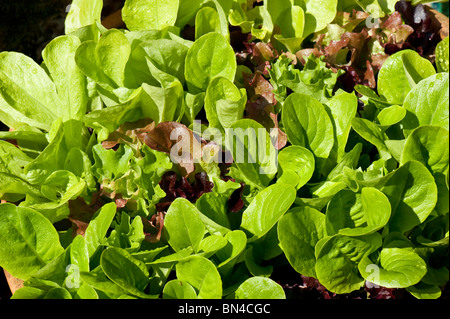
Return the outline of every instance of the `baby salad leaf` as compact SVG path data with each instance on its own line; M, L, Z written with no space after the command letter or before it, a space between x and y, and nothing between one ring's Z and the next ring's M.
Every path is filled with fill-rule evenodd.
M83 123L77 120L71 120L63 123L57 120L54 124L54 136L46 148L31 162L24 167L24 172L26 175L29 182L35 184L42 184L54 171L64 169L66 159L71 148L78 148L82 150L85 150L88 143L87 130Z
M246 267L251 275L255 276L270 277L273 272L274 268L272 265L262 265L263 259L263 255L264 253L262 247L256 244L250 244L246 249L244 255L244 262Z
M274 38L280 42L291 52L296 52L301 49L301 45L303 41L304 37L305 18L304 11L300 6L294 5L288 0L278 1L280 0L271 1L267 1L267 9L272 18L272 23L276 26L280 27L281 34L274 34Z
M84 237L80 235L77 235L71 244L70 253L70 259L71 265L76 265L79 269L79 271L89 271L89 252L88 250L86 241Z
M193 254L193 250L191 246L190 247L180 250L177 252L171 254L166 251L159 255L157 259L155 260L150 261L146 261L144 262L148 265L159 265L164 264L162 265L173 264L184 259L189 256ZM135 254L136 258L140 259L139 254ZM146 255L146 253L144 254L142 255ZM151 254L153 254L152 251ZM147 256L144 257L147 258Z
M317 57L311 53L307 58L304 66L302 70L295 68L290 59L283 54L276 62L272 64L272 69L268 71L271 76L271 82L277 90L277 98L280 102L286 98L286 87L290 88L293 92L312 96L321 102L326 103L333 95L333 91L338 77L342 75L344 71L340 70L336 72L327 67L324 57Z
M213 0L209 1L205 1L205 6L197 12L195 21L195 25L196 39L205 34L209 32L215 32L220 33L228 40L230 40L230 35L228 17L228 12L230 11L231 7L233 1L219 0ZM199 32L197 32L197 28L199 28ZM213 12L208 9L213 9Z
M392 215L388 225L390 232L397 231L402 233L411 229L415 226L425 221L427 217L432 213L437 201L437 187L433 176L425 166L417 161L413 160L406 163L394 172L381 188L381 190L389 199L392 209Z
M186 24L191 23L195 20L195 17L197 13L201 8L206 1L207 0L190 0L186 1L180 1L179 5L177 21L176 22L176 26L182 29L184 28Z
M241 228L250 232L254 237L254 239L262 237L265 234L273 227L294 202L296 194L295 188L293 186L279 183L276 183L264 189L257 194L243 213L242 218Z
M324 208L333 197L336 194L343 189L348 187L344 182L338 181L335 182L331 181L322 181L322 182L311 184L310 190L312 197L308 198L302 198L298 197L295 199L295 203L301 206L305 205L316 209L320 211Z
M448 36L440 42L436 47L436 63L437 71L440 72L449 72L449 40L450 38Z
M242 0L232 2L232 7L228 18L231 25L240 27L243 33L251 33L256 38L268 42L271 38L274 27L271 17L266 7L266 1L263 6L254 6L250 3Z
M147 65L147 59L150 59L153 65L160 70L170 74L174 76L184 83L184 66L185 58L188 48L184 45L170 39L165 39L165 35L152 29L147 31L138 31L130 32L125 34L131 45L131 51L129 59L125 69L125 87L135 89L141 86L142 83L157 85L157 81L153 79L153 77Z
M77 30L82 27L94 24L96 22L101 22L101 13L103 6L103 0L73 0L70 7L70 10L65 20L65 33L68 34Z
M27 196L25 195L30 195L38 197L41 196L40 189L36 186L32 185L23 178L16 176L6 172L0 172L0 195L1 199L6 201L15 202L19 201Z
M449 132L445 128L438 126L432 126L424 125L426 126L421 126L416 129L408 136L403 149L400 164L402 165L407 162L413 160L419 161L427 167L432 174L439 173L445 174L448 170L449 164Z
M354 117L351 122L352 128L363 138L367 141L374 145L377 149L379 153L381 158L386 161L393 157L389 149L384 142L388 140L388 138L383 130L380 126L373 122L364 118Z
M96 181L91 171L92 165L91 161L88 155L79 148L72 148L68 153L64 165L64 169L74 174L84 180L85 180L87 186L88 186L89 191L95 192L96 188Z
M59 242L59 237L56 230L48 219L32 209L23 207L18 207L12 204L0 204L0 238L3 243L0 247L0 255L1 267L5 269L15 277L24 280L29 279L31 275L45 266L49 263L64 251Z
M11 128L19 127L22 123L48 131L49 131L52 124L60 114L58 108L61 104L55 85L43 69L30 58L22 54L13 52L0 52L0 114L2 121Z
M281 26L283 22L283 12L289 10L292 6L292 4L290 0L268 0L264 2L264 8L270 13L271 19L273 24ZM284 19L287 20L291 20L289 19Z
M168 26L173 26L177 18L177 14L179 5L179 0L126 0L122 12L122 18L130 31L147 30L161 30Z
M274 178L277 171L277 165L276 150L268 133L265 127L251 119L242 119L233 123L230 128L225 129L225 139L226 149L230 152L234 162L229 174L238 181L242 181L251 186L258 189L262 189L269 185L270 181Z
M442 291L440 287L435 285L430 285L422 282L418 282L420 283L413 286L407 287L406 290L412 295L418 299L435 299L439 298L442 294Z
M70 246L63 250L63 252L40 269L32 274L29 279L24 282L24 285L33 286L43 286L47 291L49 287L59 287L63 286L66 282L70 281L66 269L71 261L70 257L71 249L70 243L69 245Z
M25 286L15 291L17 292L15 292L11 297L11 299L38 299L43 297L46 293L46 291L42 289L26 286Z
M84 192L86 188L86 183L84 180L80 179L70 172L60 170L62 171L54 171L43 183L41 187L41 192L43 196L40 198L34 198L31 196L27 197L26 200L21 204L34 209L42 214L52 222L52 223L60 220L68 216L69 212L68 205L69 200L74 200Z
M198 11L195 20L195 40L206 34L210 32L214 32L221 33L221 24L219 13L214 8L208 7L204 7ZM226 30L225 34L222 33L225 37L229 36L228 33L228 24Z
M348 236L358 236L370 234L383 228L388 222L391 215L391 206L387 197L381 192L375 188L371 187L365 187L361 189L361 195L348 190L344 190L335 195L328 205L326 216L326 221L327 231L329 235L338 233Z
M188 282L175 279L166 283L163 290L163 299L197 299L197 294L195 290Z
M213 235L215 234L208 236L207 236L203 238L199 245L199 249L200 253L198 255L202 256L206 258L210 258L213 255L218 251L227 245L227 241L223 236L219 235Z
M144 118L141 105L141 89L138 89L133 92L128 101L114 106L110 106L102 109L98 109L86 114L83 118L83 122L89 127L93 128L98 132L97 140L100 142L106 140L111 133L119 128L123 124L127 122L134 122Z
M94 166L92 168L94 174L101 182L106 179L108 182L119 178L130 170L129 164L133 157L133 150L128 145L122 144L120 145L118 150L108 149L103 148L101 144L98 144L93 147L93 154L95 162Z
M230 231L230 227L228 218L225 211L222 211L228 206L220 207L215 207L211 205L227 205L228 198L212 192L210 193L204 193L201 198L203 197L202 203L206 203L204 199L210 199L208 205L203 205L201 204L197 205L198 210L197 211L198 215L205 226L207 231L212 235L216 235L223 236ZM212 211L212 209L217 209L217 211ZM208 194L212 196L204 196ZM216 222L217 219L220 222ZM198 199L196 203L198 203ZM205 213L204 215L203 210ZM219 223L222 222L223 224Z
M28 156L17 147L11 143L1 140L0 141L0 172L10 173L15 175L24 177L23 172L23 167L30 163L33 159Z
M368 256L364 257L359 264L358 267L363 277L367 280L378 285L389 288L405 288L417 284L427 272L427 267L425 261L409 248L383 248L380 253L379 260L380 267L372 263Z
M189 50L186 57L185 78L188 84L190 93L197 93L206 91L210 82L216 77L221 76L231 81L234 81L237 65L234 50L223 35L214 32L210 32L196 40Z
M435 209L438 213L443 213L448 212L449 203L448 182L449 166L449 131L439 126L432 126L424 125L414 130L408 137L406 141L401 155L400 164L402 165L408 161L415 160L420 162L427 167L429 171L433 174L438 191L438 200Z
M120 223L115 223L114 228L108 238L108 244L114 247L118 247L122 248L131 253L138 250L141 246L141 242L145 239L144 228L142 220L140 216L135 217L132 222L130 216L126 213L122 211Z
M331 115L330 117L334 125L334 135L335 141L332 149L331 154L335 153L336 160L339 164L345 155L345 146L346 146L351 127L351 120L355 117L358 104L357 96L353 93L347 93L339 90L326 104L326 109Z
M46 47L42 53L43 59L52 79L55 84L62 103L57 107L62 109L57 112L62 115L63 120L76 119L80 119L86 113L88 101L87 81L86 77L77 66L75 60L75 53L81 42L76 36L60 36L51 41Z
M209 192L201 195L201 196L195 203L197 209L203 213L207 217L216 223L226 228L230 228L230 223L227 216L229 195L227 196L213 192Z
M325 215L311 207L304 206L290 209L280 220L278 224L278 236L281 247L289 262L295 270L305 276L317 278L315 268L316 262L315 251L315 247L318 241L327 236L325 225Z
M280 166L279 175L284 176L284 172L295 172L299 178L297 183L295 187L298 190L308 182L311 178L314 172L315 166L315 162L314 155L307 149L300 146L292 145L282 149L278 155L278 161Z
M218 128L222 131L225 128L229 128L235 122L243 118L245 108L247 101L247 94L245 89L239 89L229 80L223 77L217 77L211 81L206 91L205 102L205 111L210 127Z
M102 242L105 237L108 230L113 220L116 213L116 203L108 203L98 210L90 221L85 233L85 238L89 255L91 258L95 252Z
M143 292L144 288L149 284L149 273L144 263L131 256L129 253L124 250L119 248L112 247L107 249L102 253L100 262L102 269L109 279L132 295L137 297L150 299L152 298L156 298L157 296L148 295Z
M89 259L89 254L87 248L86 242L83 236L77 235L74 239L70 246L70 264L66 266L65 272L68 274L64 282L64 287L68 289L76 299L98 299L98 295L94 288L90 286L86 283L82 281L80 274L82 272L89 272L90 268Z
M344 173L346 169L355 169L357 168L361 153L363 147L362 143L358 143L350 152L346 153L343 157L338 163L329 173L326 180L335 181L343 181Z
M187 123L193 123L193 122L200 111L203 109L204 105L205 96L205 92L203 92L196 94L192 94L188 92L185 92L185 112L184 116L183 121L187 120Z
M219 273L215 265L209 260L200 256L190 256L178 262L176 266L176 273L178 280L188 283L195 288L199 299L221 299L222 295L222 281Z
M318 280L329 290L336 293L348 293L358 289L364 285L364 280L359 273L358 269L358 265L361 260L375 251L382 245L381 235L377 233L355 237L349 237L342 235L336 235L322 239L316 246L316 256L317 260L315 268Z
M326 228L329 235L337 234L341 229L358 227L359 225L358 221L356 217L360 218L362 209L361 197L360 193L356 193L351 190L346 189L337 193L328 204L326 212Z
M305 24L304 37L312 33L317 32L323 29L330 23L334 20L337 10L338 0L328 0L320 2L312 0L294 0L294 4L300 6L305 12Z
M70 292L63 288L53 288L49 290L44 297L44 299L73 299L71 294L70 293Z
M379 71L378 80L378 91L381 97L384 97L388 103L402 105L409 91L413 88L422 80L434 75L436 72L430 61L421 57L417 52L410 50L402 50L390 56L385 62Z
M163 231L171 247L177 252L185 248L192 247L196 253L197 252L201 241L205 232L205 226L199 216L197 208L187 200L183 198L177 198L170 206L164 220L164 229Z
M285 293L282 287L270 278L260 277L256 276L247 279L238 287L235 293L235 298L238 299L286 299Z
M284 102L282 114L282 120L289 140L292 144L305 147L312 151L316 158L325 160L329 155L334 143L334 139L333 126L329 116L324 107L318 100L308 95L297 93L292 93Z
M228 278L233 268L237 261L239 256L243 253L246 247L247 243L247 238L244 232L240 230L234 230L226 234L224 238L228 241L225 247L224 247L215 254L219 259L221 261L217 268L223 279Z
M31 155L41 151L48 145L48 141L44 133L40 130L34 127L32 127L26 124L20 125L13 131L0 131L0 139L5 140L13 140L17 141L17 145L25 152Z
M404 107L396 105L392 105L383 109L378 113L377 118L378 122L379 122L381 127L384 128L388 128L388 127L400 122L406 115L406 110Z
M141 106L144 117L153 119L156 124L167 121L172 121L181 118L182 114L181 115L184 101L184 91L181 82L170 75L158 70L148 59L147 61L148 65L155 79L159 82L158 86L152 86L145 83L142 83Z
M113 89L124 86L124 74L126 65L131 51L131 47L125 35L120 31L116 29L111 29L104 33L97 43L91 40L82 43L78 48L75 57L76 62L78 66L83 72L87 76L98 82L105 84Z
M279 171L279 174L290 170L294 172L298 175L299 179L296 188L299 189L308 182L311 178L314 172L315 165L314 156L309 150L303 147L295 145L291 145L282 149L278 154L278 162L281 168Z
M448 130L449 128L449 89L449 73L437 73L439 74L432 75L421 81L412 89L406 97L404 103L404 108L408 111L402 122L404 126L405 133L409 134L414 129L423 125L435 125L440 126Z

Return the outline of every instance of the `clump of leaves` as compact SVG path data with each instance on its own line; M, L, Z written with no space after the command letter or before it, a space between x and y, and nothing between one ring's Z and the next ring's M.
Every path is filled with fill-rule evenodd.
M0 266L25 283L12 298L139 298L143 299L172 298L287 298L290 286L317 292L324 298L389 298L401 291L417 298L439 298L448 279L449 153L448 74L412 50L402 50L387 57L380 67L376 81L376 91L365 85L357 85L348 93L336 85L343 72L329 67L325 56L295 55L313 35L337 26L330 22L351 16L336 12L367 8L367 2L328 1L328 9L319 15L314 1L171 1L162 9L163 1L127 0L122 13L128 30L106 29L99 22L102 1L75 0L66 21L66 35L54 39L44 50L44 64L39 65L20 53L0 52L0 120L13 130L0 133L0 138L16 142L0 141L0 198L0 237ZM352 34L360 20L352 15L352 31L344 30L334 41L336 63L350 51L355 63L360 52ZM391 42L410 30L399 23L398 14L387 16L382 31ZM232 46L236 30L229 27L228 21L248 39L241 46ZM239 155L266 150L266 156L237 160ZM287 268L295 277L284 282L278 274ZM195 26L191 39L180 32L188 25ZM375 1L386 15L395 9ZM232 159L221 164L211 159L216 156ZM156 14L148 18L149 7ZM233 130L232 140L225 132ZM296 19L284 19L285 14Z

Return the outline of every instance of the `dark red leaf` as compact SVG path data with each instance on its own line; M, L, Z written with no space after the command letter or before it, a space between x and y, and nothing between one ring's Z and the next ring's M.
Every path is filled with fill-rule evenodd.
M143 217L141 217L144 227L145 239L150 242L153 243L160 241L161 236L164 225L164 220L165 214L162 212L158 212L152 216L149 220Z
M178 197L184 198L194 203L203 194L212 191L214 184L208 180L206 172L197 173L194 177L194 180L191 184L188 179L183 176L179 177L175 172L171 171L163 175L159 184L161 188L166 194L166 195L160 202L156 204L156 210L160 212L166 211L172 202Z

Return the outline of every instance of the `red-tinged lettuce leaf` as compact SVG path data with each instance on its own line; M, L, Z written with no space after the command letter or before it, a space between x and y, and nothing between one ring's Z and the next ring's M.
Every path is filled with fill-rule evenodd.
M237 53L238 60L241 64L245 65L254 71L258 71L266 75L268 74L267 67L276 60L279 56L279 52L273 47L271 43L257 42L249 42L249 39L247 39L243 42L245 49Z
M254 74L244 74L244 84L246 88L249 93L249 100L255 100L261 98L265 100L267 104L272 104L276 103L275 98L273 91L273 87L269 81L265 79L261 72L257 72Z
M155 122L150 119L144 119L133 122L127 122L121 125L116 131L112 132L106 140L102 142L102 146L106 149L114 148L121 143L125 143L129 145L129 146L136 145L140 141L142 141L146 133L150 132L155 126Z
M401 49L411 49L419 53L423 57L427 58L433 63L435 58L434 53L436 45L444 38L448 35L448 18L445 20L439 19L439 16L432 12L429 7L421 4L414 6L408 1L400 1L396 3L395 8L401 15L404 22L411 27L414 31L407 39ZM392 46L387 46L386 50L388 54L392 54L398 51L398 49Z
M236 213L240 211L244 208L245 204L242 198L244 190L245 184L246 183L240 183L241 187L233 192L228 201L228 208L232 213Z
M186 199L193 203L205 193L212 191L214 184L208 180L208 176L204 171L196 174L192 183L184 176L179 177L175 172L171 171L163 175L159 184L161 188L166 194L166 195L156 206L157 211L166 211L170 205L176 198L181 197Z
M74 200L69 201L69 206L70 212L68 218L72 224L71 228L73 232L73 236L80 235L84 236L86 230L88 226L90 221L95 213L106 203L101 197L99 191L93 194L92 202L86 203L84 199L80 197Z
M143 139L145 143L152 149L158 151L166 153L171 155L171 159L179 168L182 175L186 177L195 171L195 161L200 159L202 155L202 142L198 136L191 130L181 123L175 122L163 122L160 123L146 134Z
M383 31L387 37L387 43L391 44L400 45L406 42L409 36L414 33L414 29L411 25L404 24L400 12L395 11L383 22L382 26Z
M375 285L367 281L364 289L365 289L369 295L370 300L371 299L398 299L401 290L400 289L392 288L381 287L377 285Z
M345 91L352 92L355 85L365 85L375 89L377 76L381 67L389 56L401 50L410 49L414 50L434 63L434 48L440 40L439 31L444 23L438 21L433 15L430 10L421 5L413 6L408 1L399 1L396 5L396 11L386 15L377 21L369 16L365 12L357 11L338 14L335 19L325 30L315 35L313 48L306 48L296 53L301 63L305 63L303 56L307 56L312 53L316 56L325 56L324 60L332 70L343 69L346 73L337 80Z
M268 131L274 129L270 132L271 138L275 141L274 145L278 150L284 147L287 142L287 135L279 128L278 117L276 113L275 106L277 103L273 92L274 88L270 82L263 76L261 72L258 71L254 74L244 74L244 81L249 97L245 111L245 117L252 119L263 125Z
M152 243L155 243L160 241L162 232L164 225L164 220L165 214L162 212L156 212L158 213L152 215L150 219L145 218L141 216L144 227L145 240L146 240Z

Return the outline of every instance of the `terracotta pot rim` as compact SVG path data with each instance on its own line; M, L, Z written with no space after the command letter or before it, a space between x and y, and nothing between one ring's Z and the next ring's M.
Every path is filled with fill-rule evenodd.
M9 287L12 295L19 289L23 287L23 280L13 277L7 270L3 269L3 271L7 281Z

